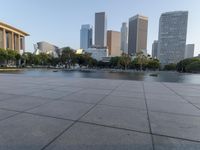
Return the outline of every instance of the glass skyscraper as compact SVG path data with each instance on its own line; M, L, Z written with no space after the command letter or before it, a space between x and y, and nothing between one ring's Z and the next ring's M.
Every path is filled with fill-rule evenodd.
M128 29L127 24L125 21L123 24L122 22L121 33L121 49L124 53L128 54Z
M87 24L86 25L82 25L80 32L80 48L83 49L87 49L92 47L92 43L93 37L92 39L93 35L93 30L91 25Z
M176 12L171 12L163 13L160 18L159 31L159 40L158 47L159 59L162 65L164 65L172 63L177 63L181 60L184 59L185 49L187 32L188 14L188 12L186 11L174 11Z

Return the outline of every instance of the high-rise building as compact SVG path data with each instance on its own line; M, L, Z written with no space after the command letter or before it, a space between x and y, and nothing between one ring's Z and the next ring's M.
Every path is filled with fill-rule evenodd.
M177 63L181 60L184 59L185 49L187 32L188 12L186 11L174 11L176 12L171 12L163 13L160 18L159 31L159 40L158 47L159 59L162 65L164 65L172 63Z
M95 16L95 46L98 47L106 47L107 45L106 46L107 42L107 18L105 12L98 12L100 13L96 13Z
M158 58L158 42L159 41L155 40L152 45L152 58Z
M187 44L185 50L185 57L183 58L190 58L194 57L194 51L195 45L193 44Z
M129 27L128 44L128 54L133 55L137 55L135 54L141 51L147 49L147 42L148 26L148 18L144 16L138 15L135 16L130 18L129 21Z
M126 22L124 22L123 24L122 22L121 33L121 49L123 52L124 53L128 54L128 27Z
M92 42L93 38L92 39L93 35L93 30L91 25L87 24L86 25L82 25L81 27L80 34L80 48L83 49L87 49L91 47L92 46Z
M107 33L107 44L109 52L109 56L113 57L117 56L121 56L122 52L120 49L120 38L121 40L120 36L120 32L116 31L108 30Z

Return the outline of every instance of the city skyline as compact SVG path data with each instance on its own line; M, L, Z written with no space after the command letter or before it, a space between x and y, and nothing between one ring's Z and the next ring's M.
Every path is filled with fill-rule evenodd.
M195 55L199 55L200 44L199 40L198 35L200 35L200 31L199 27L200 23L196 18L198 18L198 1L190 2L185 0L181 1L174 1L172 6L172 2L165 1L159 2L158 0L154 0L150 2L142 2L138 0L127 0L125 4L124 1L119 1L119 3L123 2L123 8L119 7L122 6L119 4L114 5L116 1L112 0L108 2L94 2L90 0L82 2L78 1L78 6L75 1L65 1L53 2L53 0L51 5L45 0L40 3L40 5L34 1L30 0L29 2L22 0L15 5L13 1L8 0L3 2L2 12L6 12L0 14L0 19L1 21L12 25L18 28L29 32L31 36L26 39L26 50L33 52L33 43L40 41L47 41L56 45L60 47L66 46L70 46L75 49L79 48L80 42L80 26L83 24L90 24L94 25L94 17L93 17L96 12L101 12L105 11L108 17L108 30L120 31L121 26L122 22L128 22L128 19L132 16L139 14L147 16L149 19L148 46L147 47L148 53L151 53L151 49L153 41L158 39L158 32L159 18L161 14L170 11L174 11L185 10L189 11L188 29L187 44L191 43L195 43ZM16 7L24 8L17 13L5 11L9 8L11 9ZM150 3L157 3L158 5L152 11ZM79 11L69 12L76 7ZM135 4L136 8L130 8L131 4ZM63 10L64 6L72 6L68 9L64 9ZM52 11L53 6L55 6L55 11ZM119 8L121 9L119 12Z

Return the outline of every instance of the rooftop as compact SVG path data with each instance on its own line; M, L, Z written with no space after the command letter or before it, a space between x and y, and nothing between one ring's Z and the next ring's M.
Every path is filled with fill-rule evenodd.
M36 150L122 150L167 150L171 149L182 150L200 150L200 85L153 82L144 82L100 79L78 78L35 77L19 75L14 75L0 74L0 149L5 150L25 150L29 149Z
M0 28L6 28L8 30L13 30L24 36L29 36L29 34L23 31L12 26L2 22L0 22Z

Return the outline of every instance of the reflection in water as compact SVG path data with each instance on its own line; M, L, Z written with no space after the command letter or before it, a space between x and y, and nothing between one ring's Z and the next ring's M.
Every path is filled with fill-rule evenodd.
M145 81L169 82L188 83L200 84L200 74L184 74L176 72L133 72L129 73L125 72L119 72L99 71L86 72L74 71L63 71L53 72L53 70L43 69L33 69L31 70L27 70L15 72L9 72L10 75L10 73L14 74L18 74L22 76L41 77L53 77L72 78L96 78L111 79L130 80ZM150 74L157 74L157 76L153 76ZM9 73L7 72L3 72L7 74Z

